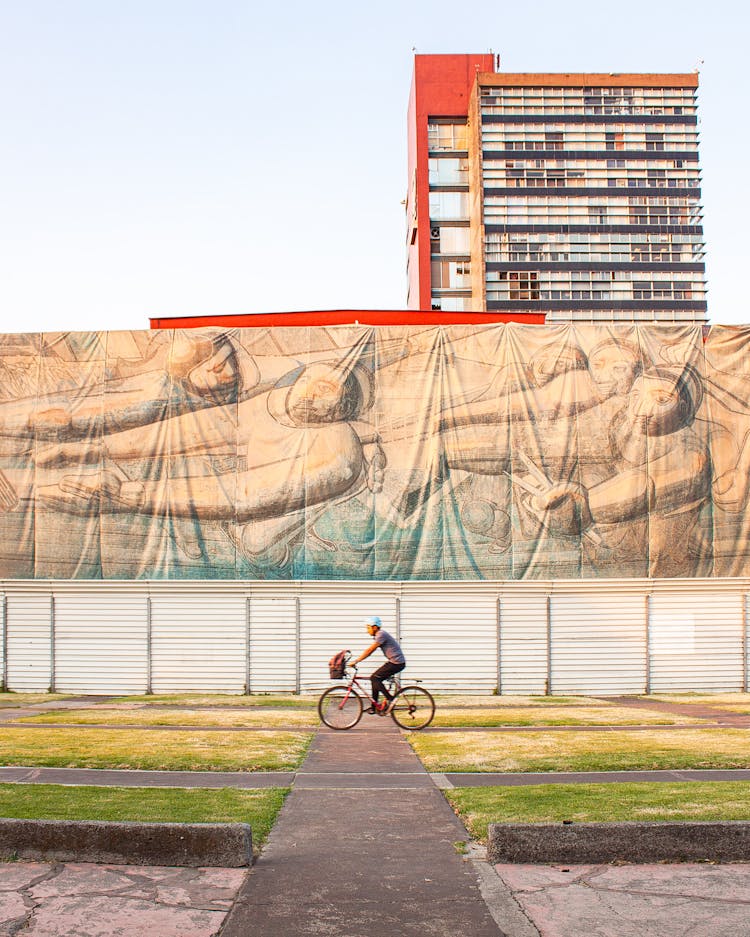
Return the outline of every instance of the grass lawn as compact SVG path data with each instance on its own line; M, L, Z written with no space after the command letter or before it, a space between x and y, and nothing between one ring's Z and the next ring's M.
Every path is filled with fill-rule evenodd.
M190 707L225 707L229 706L282 708L297 709L315 709L317 705L318 695L296 696L279 694L273 695L255 695L191 693L193 694L169 694L129 696L112 698L111 703L131 703L161 705L182 705Z
M7 765L163 770L193 770L242 771L287 770L299 765L312 738L312 733L296 732L245 733L186 731L162 732L143 729L63 729L0 729L0 763Z
M52 702L71 698L71 694L51 693L44 692L30 693L6 692L0 692L0 707L19 707L32 704Z
M624 707L608 706L568 706L560 705L511 707L506 706L499 708L477 707L452 708L448 700L443 704L438 704L432 727L492 726L515 725L519 726L592 725L669 725L677 723L701 724L704 720Z
M266 838L288 792L286 788L271 788L263 790L148 788L69 786L38 784L0 784L0 816L7 818L63 820L90 820L189 823L246 822L252 827L254 846L260 846Z
M451 805L467 826L473 838L486 842L488 822L542 823L569 820L580 822L710 820L750 820L750 782L692 782L672 783L655 783L589 784L556 784L513 787L457 788L444 792Z
M256 727L291 726L317 727L319 720L315 710L223 710L216 708L210 710L170 709L154 709L139 706L125 709L98 708L74 710L51 711L20 718L18 722L38 724L78 724L122 726L128 725L159 726L166 725L187 726Z
M428 771L492 771L517 772L703 768L750 768L750 729L690 729L671 731L656 728L639 731L616 730L604 732L575 731L508 733L486 732L410 733L409 740Z

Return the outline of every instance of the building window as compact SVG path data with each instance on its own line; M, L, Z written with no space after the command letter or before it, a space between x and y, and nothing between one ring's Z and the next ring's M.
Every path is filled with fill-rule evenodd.
M435 151L467 151L467 128L465 123L428 123L428 149Z

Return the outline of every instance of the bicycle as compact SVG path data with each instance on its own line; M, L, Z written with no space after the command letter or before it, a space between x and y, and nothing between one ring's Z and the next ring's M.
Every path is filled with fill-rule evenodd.
M396 724L405 729L417 730L427 727L433 719L435 708L434 699L427 690L414 684L401 687L396 680L392 681L398 688L392 699L378 704L363 686L361 681L368 678L359 678L355 665L347 684L340 684L329 688L320 697L318 703L318 713L323 723L330 728L337 730L344 730L352 728L360 721L364 710L363 695L380 716L390 715Z

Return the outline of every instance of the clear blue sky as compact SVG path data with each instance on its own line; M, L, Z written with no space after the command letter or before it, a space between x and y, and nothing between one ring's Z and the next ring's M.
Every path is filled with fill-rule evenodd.
M479 0L469 4L431 0L369 4L330 0L259 4L230 0L130 0L122 4L110 0L0 0L0 327L2 331L148 327L148 316L333 308L404 308L405 300L404 196L407 183L405 122L413 53L496 51L507 71L691 71L700 65L701 152L711 321L750 322L744 278L749 262L744 233L750 224L747 42L750 17L745 3L644 2L512 4Z

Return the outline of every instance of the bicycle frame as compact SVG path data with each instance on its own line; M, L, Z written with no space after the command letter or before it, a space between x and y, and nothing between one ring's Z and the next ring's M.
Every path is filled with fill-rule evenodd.
M341 704L347 701L352 690L356 690L369 701L370 705L375 706L376 702L368 690L361 683L365 680L369 681L370 677L359 676L355 669L349 679L347 685L347 694ZM399 692L400 688L400 682L397 678L398 674L384 682L390 684L390 691L392 696Z

